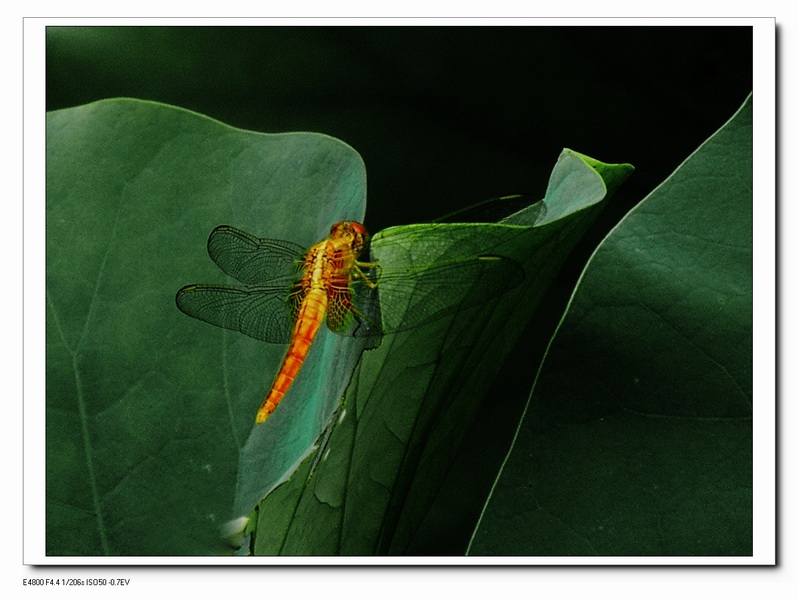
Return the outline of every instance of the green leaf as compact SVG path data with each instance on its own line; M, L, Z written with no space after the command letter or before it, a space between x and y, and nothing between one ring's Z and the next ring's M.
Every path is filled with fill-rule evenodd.
M324 375L332 369L352 370L359 355L357 340L322 334L312 350L303 381L296 384L305 401L288 403L264 426L255 427L254 415L282 358L283 347L263 343L189 319L175 308L175 292L184 284L200 281L223 282L224 277L205 252L206 239L213 227L226 222L259 235L291 240L308 246L326 235L331 224L342 219L362 220L365 208L365 169L359 156L348 146L327 136L311 133L268 135L238 130L185 110L134 100L112 100L50 113L47 117L47 297L46 552L50 555L177 555L225 553L219 531L224 522L248 512L308 450L336 406L347 381L332 382Z
M540 221L540 207L535 204L498 224L418 225L389 229L374 237L373 252L383 265L408 270L417 264L468 256L505 257L521 267L526 276L518 284L484 303L471 302L467 291L461 308L448 316L406 332L384 337L379 347L364 352L338 416L318 447L295 473L260 504L253 548L256 554L353 555L405 553L418 530L468 428L482 410L495 410L490 401L492 382L525 325L534 318L535 309L572 248L592 222L609 193L596 162L570 151L564 151L554 170L546 197L547 218ZM632 170L628 165L600 165L617 186ZM384 252L398 236L409 241L403 252Z
M469 553L477 555L748 555L752 550L752 112L750 97L732 119L705 143L611 232L589 261L537 378L528 410L472 540Z

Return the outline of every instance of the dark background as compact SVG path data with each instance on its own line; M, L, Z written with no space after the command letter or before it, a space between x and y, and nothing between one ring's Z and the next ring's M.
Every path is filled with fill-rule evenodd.
M156 100L194 110L234 126L263 132L316 131L341 139L361 153L368 171L369 199L367 223L374 232L391 225L427 220L483 199L514 193L528 193L537 199L543 196L549 171L564 146L606 162L630 162L638 169L615 204L621 213L640 200L732 115L752 89L752 36L750 27L344 27L145 27L47 28L47 109L52 110L112 97L124 96Z
M156 100L194 110L234 126L263 132L316 131L344 140L362 155L368 172L367 226L373 233L388 226L428 220L492 197L523 192L542 199L550 171L564 146L605 162L629 162L637 168L569 262L520 345L517 362L506 367L494 397L475 425L430 515L431 524L418 537L413 550L420 554L461 554L511 438L534 377L535 356L540 356L588 255L619 218L651 191L738 109L752 88L752 30L747 27L144 27L48 28L46 86L48 111L119 96Z

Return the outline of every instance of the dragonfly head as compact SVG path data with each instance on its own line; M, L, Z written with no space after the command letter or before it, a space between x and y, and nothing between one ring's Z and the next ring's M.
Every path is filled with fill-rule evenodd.
M352 250L358 255L368 241L368 233L364 225L355 221L341 221L332 226L330 232L330 237L338 239L346 239L351 241Z

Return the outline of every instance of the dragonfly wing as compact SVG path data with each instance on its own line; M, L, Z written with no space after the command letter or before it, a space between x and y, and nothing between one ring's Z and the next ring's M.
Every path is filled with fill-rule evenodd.
M271 286L253 286L239 288L219 285L188 285L179 290L176 297L176 304L181 311L192 317L223 328L239 331L253 338L273 343L286 343L290 340L293 324L293 304L290 289Z
M368 320L363 327L355 329L354 334L358 336L363 335L388 334L413 328L466 308L478 305L501 295L521 283L524 277L523 268L513 260L505 257L485 255L473 258L439 263L422 267L413 267L374 275L377 285L374 291L366 285L357 285L356 292L357 305Z
M544 200L539 200L527 194L516 194L489 199L468 207L448 214L435 220L438 223L476 222L489 223L508 223L530 225L540 221L546 213L546 206Z
M328 293L328 302L326 318L327 325L330 330L337 333L341 333L345 331L350 324L352 319L352 295L349 287L343 287L339 289L334 289Z
M288 241L260 238L227 225L222 225L215 228L211 233L208 240L208 252L213 261L226 273L243 283L258 284L289 276L293 277L299 271L304 250L300 245Z

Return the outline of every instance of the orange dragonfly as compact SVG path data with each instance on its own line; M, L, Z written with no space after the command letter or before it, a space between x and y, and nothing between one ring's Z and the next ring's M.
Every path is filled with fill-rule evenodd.
M176 298L177 307L185 314L217 326L238 331L265 342L289 344L284 360L256 416L256 423L263 423L271 415L296 378L323 320L334 333L358 336L385 335L419 326L501 294L521 281L524 271L511 259L490 255L436 258L433 262L426 262L436 248L424 248L424 238L413 228L388 229L380 234L380 253L391 255L390 247L398 249L395 268L359 258L370 243L366 228L356 221L341 221L332 226L329 236L307 249L286 240L262 239L227 225L217 226L208 238L208 254L224 272L241 282L243 286L192 284L179 289Z

